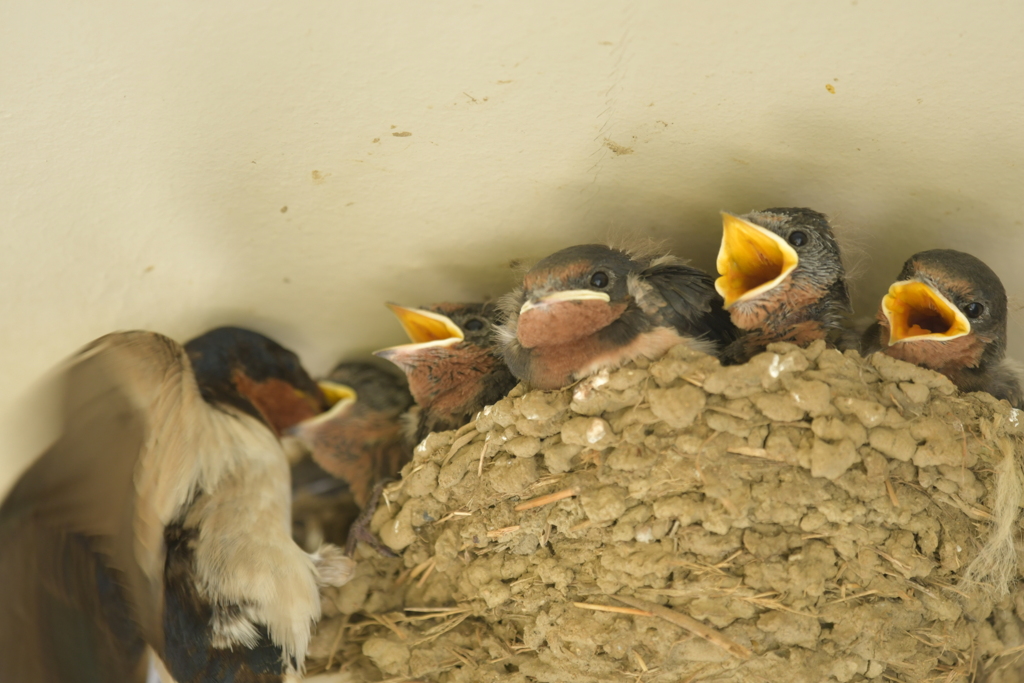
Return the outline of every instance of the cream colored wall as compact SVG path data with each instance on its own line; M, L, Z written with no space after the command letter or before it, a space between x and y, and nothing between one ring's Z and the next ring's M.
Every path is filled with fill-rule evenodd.
M1024 292L1020 198L1024 175L1024 7L1021 3L895 2L878 0L773 2L451 2L336 0L301 2L1 2L0 7L0 271L4 288L0 334L0 415L7 416L0 466L1 491L29 453L13 453L26 389L47 369L88 340L114 329L151 328L183 340L215 324L242 323L272 334L301 353L312 370L324 371L335 359L401 341L401 331L381 302L419 303L500 295L512 282L507 263L627 229L667 239L676 252L712 269L722 210L742 211L776 205L806 205L831 214L862 270L856 286L859 312L868 315L906 256L925 247L970 249L994 266L1018 301ZM1015 310L1014 349L1024 358L1023 313Z

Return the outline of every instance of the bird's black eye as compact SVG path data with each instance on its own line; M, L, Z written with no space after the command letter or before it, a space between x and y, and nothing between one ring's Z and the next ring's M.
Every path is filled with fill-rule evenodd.
M477 318L471 318L464 323L464 327L466 331L478 331L483 329L485 325L483 321Z
M968 317L974 319L982 315L984 311L984 307L981 303L973 302L964 306L963 310Z
M788 239L789 243L794 246L797 247L803 246L807 241L807 236L804 232L797 230L789 234Z
M609 283L609 279L607 274L601 271L597 271L591 276L590 281L591 286L598 288L605 288Z

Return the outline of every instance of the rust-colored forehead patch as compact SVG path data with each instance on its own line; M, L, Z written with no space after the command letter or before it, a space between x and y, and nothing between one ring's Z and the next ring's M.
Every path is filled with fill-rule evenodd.
M240 369L235 369L232 373L232 380L237 390L252 403L278 435L288 428L304 420L323 412L322 397L317 397L301 391L284 380L272 378L259 382L253 380Z
M584 276L594 267L590 261L576 261L567 264L549 267L542 270L528 272L524 279L524 285L526 289L532 289L552 281L561 282L567 282L572 279Z
M941 280L936 281L937 284L955 297L962 298L972 298L975 294L975 286L970 281L947 274L943 274Z
M971 281L935 265L923 264L918 261L914 261L914 272L927 278L948 298L952 297L969 298L974 296L976 287Z
M791 217L786 215L769 211L756 212L747 217L755 224L770 230L777 232L781 230L791 221Z

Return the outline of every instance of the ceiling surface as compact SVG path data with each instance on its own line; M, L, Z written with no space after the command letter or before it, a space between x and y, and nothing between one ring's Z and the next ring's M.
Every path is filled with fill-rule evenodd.
M707 2L445 2L345 0L137 3L0 0L0 275L2 279L0 491L39 445L24 435L32 385L45 371L87 341L112 330L149 327L184 341L216 324L243 324L270 334L300 353L312 372L403 340L402 331L382 302L417 304L498 296L513 285L512 261L536 258L574 243L648 235L711 271L721 230L718 212L798 205L816 208L832 217L852 271L858 316L870 317L906 257L924 248L949 247L973 252L1000 273L1011 297L1011 350L1024 359L1021 189L1024 185L1024 4L862 0Z

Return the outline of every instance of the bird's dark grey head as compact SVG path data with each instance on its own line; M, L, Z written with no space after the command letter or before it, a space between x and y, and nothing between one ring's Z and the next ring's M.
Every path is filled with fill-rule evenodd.
M356 392L358 402L375 411L403 411L409 408L413 402L405 375L391 365L384 366L380 364L363 361L340 362L326 378L330 381L349 387Z
M791 276L794 284L813 283L816 289L827 291L837 282L843 282L839 296L846 308L850 308L849 296L845 286L845 271L841 258L840 249L826 216L812 209L794 207L790 208L772 208L749 213L743 218L774 233L786 241L797 253L799 261Z
M1001 280L989 266L973 255L950 249L935 249L917 253L906 261L898 277L900 281L918 279L932 286L940 292L968 318L973 332L980 337L991 340L1000 351L1005 347L1007 323L1007 297Z
M628 296L627 274L640 269L639 265L624 252L604 245L590 244L575 246L560 250L538 262L525 275L522 289L524 300L539 299L559 291L587 290L607 294L611 301L620 301Z
M832 334L840 328L843 317L852 310L838 245L826 217L821 213L805 208L772 208L738 217L723 212L723 239L717 262L720 277L715 282L716 289L723 296L733 322L741 330L756 331L765 342L789 339L801 343Z
M427 310L447 316L461 330L465 337L464 341L483 347L492 347L494 343L494 331L504 320L504 314L493 301L485 303L444 303L426 307Z

